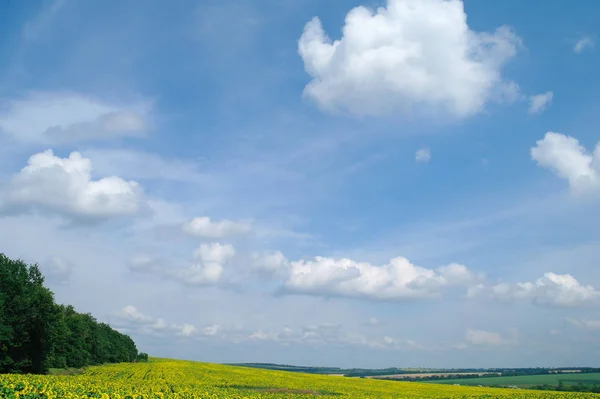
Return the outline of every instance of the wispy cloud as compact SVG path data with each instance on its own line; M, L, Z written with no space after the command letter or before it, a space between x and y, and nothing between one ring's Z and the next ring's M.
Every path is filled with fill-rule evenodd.
M415 158L416 162L423 163L428 163L431 159L431 153L429 149L430 148L422 148L416 151Z
M578 54L582 53L586 51L594 49L595 45L595 39L590 36L584 36L576 42L573 48L573 51Z
M530 97L530 101L529 114L538 114L542 112L549 106L552 101L554 95L552 91L547 92L542 94L534 95Z

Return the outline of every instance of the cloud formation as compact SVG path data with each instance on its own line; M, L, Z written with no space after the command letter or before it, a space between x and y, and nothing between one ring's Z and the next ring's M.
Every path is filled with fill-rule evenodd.
M578 54L580 54L587 50L592 50L595 46L595 41L592 37L586 36L584 36L576 42L573 48L573 51Z
M489 101L515 100L519 90L516 84L502 79L502 66L516 54L521 39L508 27L502 26L492 33L472 31L468 25L463 3L457 0L388 0L387 5L374 11L362 6L354 8L347 14L341 39L332 41L326 34L318 16L307 23L299 40L298 51L304 62L305 70L312 78L303 93L326 111L345 111L358 115L379 115L400 111L428 112L432 109L461 119L481 112Z
M308 325L294 328L287 326L273 330L256 330L249 334L246 339L253 341L271 341L286 345L293 344L324 345L336 345L363 346L371 349L392 350L399 350L422 349L415 341L394 338L386 335L373 336L352 332L348 332L346 328L338 324L325 323L317 325Z
M188 286L202 286L218 284L222 279L224 272L224 266L235 256L236 252L233 246L229 244L221 244L216 242L202 244L195 252L191 265L184 267L172 267L164 262L143 254L135 256L130 262L129 269L134 272L143 273L154 275L164 279L175 281Z
M59 214L71 219L99 220L114 217L135 215L139 210L143 199L143 190L136 181L126 181L116 176L105 177L98 180L91 180L92 165L90 160L82 157L80 153L72 152L67 159L55 156L52 150L47 150L30 157L27 165L0 190L0 210L10 213L19 213L33 211L39 211Z
M526 300L538 306L559 308L564 307L573 307L597 303L600 298L600 292L590 285L583 285L570 274L559 274L548 272L533 282L520 282L515 284L503 283L487 286L481 284L471 289L470 296L475 297L483 295L493 299L508 301Z
M446 287L471 284L476 278L464 265L452 264L432 270L413 265L406 258L398 257L393 259L387 264L378 266L345 258L337 259L318 256L311 260L288 261L282 254L275 252L255 260L256 269L284 277L283 288L285 292L321 296L336 296L377 300L403 300L438 297Z
M140 137L150 128L149 121L150 105L144 102L129 104L111 104L75 93L53 93L35 92L21 98L7 101L0 115L0 134L4 134L21 143L32 144L54 145L92 140L106 140L126 136Z
M429 149L430 148L422 148L416 151L415 158L416 162L421 163L428 163L431 159L431 153Z
M553 91L548 91L548 92L536 95L530 96L530 106L528 112L531 114L538 114L542 112L551 104L553 97Z
M483 330L473 329L468 329L465 334L465 340L471 344L477 346L501 346L510 344L512 341L504 337L500 333L487 331Z
M227 220L213 221L208 217L197 217L190 221L183 224L182 228L184 232L192 236L207 238L221 238L236 235L248 234L252 229L250 223L242 221L235 221Z
M560 177L566 179L573 194L578 195L599 189L600 179L599 173L600 167L600 146L597 145L593 155L588 153L586 149L579 142L576 138L559 133L551 132L547 132L542 140L537 141L536 146L530 149L530 153L533 160L537 161L538 165L547 168L551 170Z
M184 323L180 325L176 324L170 324L162 318L153 317L140 312L135 306L129 305L121 309L113 318L113 323L119 329L130 332L131 331L144 335L162 336L169 335L184 337L193 337L198 331L194 325L188 323Z

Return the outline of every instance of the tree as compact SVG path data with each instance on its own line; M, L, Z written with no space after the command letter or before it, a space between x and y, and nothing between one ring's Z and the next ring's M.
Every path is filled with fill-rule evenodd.
M49 346L47 338L47 332L49 325L48 313L51 312L54 302L53 294L43 286L44 279L37 265L27 266L22 260L12 261L4 255L0 253L0 291L2 295L2 340L0 345L7 349L2 351L3 356L0 360L0 372L21 372L40 373L44 371L44 362Z
M135 361L139 354L134 341L128 336L120 333L104 323L100 323L90 314L77 313L72 306L56 305L52 292L44 286L44 277L36 264L28 265L20 260L12 260L0 253L0 373L44 373L50 368L81 367L94 364Z

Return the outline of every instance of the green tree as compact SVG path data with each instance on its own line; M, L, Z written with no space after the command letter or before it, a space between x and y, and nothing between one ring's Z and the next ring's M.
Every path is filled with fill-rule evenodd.
M134 341L128 336L120 333L104 323L100 323L90 314L77 313L72 306L56 305L53 293L44 286L44 278L37 265L28 265L20 260L12 260L0 253L0 373L44 373L48 368L81 367L94 364L135 361L139 355Z
M2 329L0 346L6 349L2 351L3 356L0 360L0 370L4 372L19 372L40 373L44 372L45 358L50 348L47 334L50 324L49 313L51 313L54 306L54 298L52 293L43 285L44 279L37 265L28 266L21 260L11 260L4 255L0 253L0 291L2 295Z

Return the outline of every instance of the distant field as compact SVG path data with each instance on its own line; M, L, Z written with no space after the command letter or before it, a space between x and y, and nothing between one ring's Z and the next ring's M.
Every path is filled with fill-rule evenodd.
M489 372L450 372L446 373L434 372L432 373L421 373L401 374L381 375L371 376L367 376L364 378L381 379L409 379L423 377L433 377L431 376L442 377L460 375L475 375L494 374ZM468 379L460 379L463 381ZM476 380L482 380L481 379Z
M565 385L573 385L578 383L587 384L600 384L600 373L570 373L566 374L554 374L536 375L518 376L496 377L489 377L462 379L436 380L434 381L423 381L424 383L447 384L451 384L470 385L475 386L479 385L488 386L492 385L511 386L516 386L524 388L545 384L557 386L561 380Z

